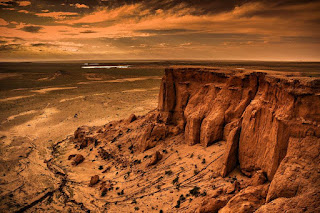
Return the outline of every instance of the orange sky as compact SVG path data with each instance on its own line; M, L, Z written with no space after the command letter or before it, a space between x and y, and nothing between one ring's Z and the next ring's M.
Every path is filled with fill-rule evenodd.
M106 1L92 0L30 0L22 1L0 0L0 61L42 60L107 59L159 59L252 60L287 60L320 61L320 1L292 0L247 1L235 0L230 1L198 0L177 1L171 0L156 1L152 0L137 1L131 0L110 0Z

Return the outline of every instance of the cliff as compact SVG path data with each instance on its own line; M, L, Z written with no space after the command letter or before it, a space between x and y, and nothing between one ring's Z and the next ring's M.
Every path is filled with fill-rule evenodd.
M207 69L187 69L167 69L161 85L159 100L159 111L163 121L171 125L177 126L184 135L187 145L193 145L199 143L204 146L208 146L217 141L227 140L228 146L223 174L224 176L233 169L238 161L243 172L248 173L260 169L266 173L268 178L272 179L280 163L287 153L288 142L297 138L302 139L310 136L316 139L320 137L320 79L287 78L284 76L278 77L256 72L237 72Z
M208 212L282 212L290 211L299 212L319 212L320 200L320 78L302 77L299 73L258 72L245 70L229 70L209 68L181 68L167 68L161 84L158 108L143 116L132 115L126 120L115 121L99 127L79 127L73 137L59 143L53 147L53 158L47 162L48 167L61 177L61 185L56 191L74 211L87 210L115 212L121 211ZM54 203L57 196L50 195Z
M227 140L221 175L225 176L239 165L242 172L250 177L254 171L261 170L271 182L267 197L268 202L280 197L294 197L303 193L315 193L319 195L319 178L320 118L320 80L316 79L297 77L275 76L267 73L246 71L241 72L207 69L167 69L163 78L159 98L159 108L160 116L165 123L176 126L184 136L186 144L191 145L199 143L205 147L222 140Z

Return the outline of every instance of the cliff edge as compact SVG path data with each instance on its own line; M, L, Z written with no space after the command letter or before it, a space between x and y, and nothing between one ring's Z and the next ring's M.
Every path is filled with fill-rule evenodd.
M115 121L100 127L79 127L73 137L60 142L53 147L53 158L47 161L48 168L54 171L62 180L58 190L53 191L61 196L46 196L43 200L51 198L50 205L55 205L55 209L89 210L115 212L119 211L180 212L320 212L320 78L302 77L299 73L283 73L262 71L232 70L199 67L189 68L167 68L161 84L158 108L143 116L132 115L126 120ZM65 206L55 204L62 196L64 200Z

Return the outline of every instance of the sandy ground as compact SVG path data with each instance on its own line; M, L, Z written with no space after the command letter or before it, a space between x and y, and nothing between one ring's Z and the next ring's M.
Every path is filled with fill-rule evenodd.
M40 195L56 187L59 183L60 179L50 170L49 170L45 161L52 157L52 145L70 136L79 126L88 125L93 126L102 125L110 121L127 117L132 113L139 115L144 114L153 109L157 106L158 89L155 89L153 82L151 87L142 83L148 79L139 79L140 85L135 85L131 92L124 92L131 87L121 82L134 81L138 79L127 79L125 80L116 80L117 83L116 88L105 83L99 83L99 88L92 88L87 86L79 88L74 86L52 87L32 89L14 90L10 92L11 97L0 97L0 101L8 106L8 111L3 112L0 127L0 205L3 212L10 212L15 211L29 204ZM106 88L104 92L100 90Z

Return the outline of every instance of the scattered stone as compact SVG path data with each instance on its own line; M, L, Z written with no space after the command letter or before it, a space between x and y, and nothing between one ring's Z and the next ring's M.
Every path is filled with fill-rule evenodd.
M168 171L165 171L165 175L168 175L169 176L173 174L174 173L170 170L166 170Z
M152 157L150 161L147 166L151 166L157 164L162 158L162 154L158 151L156 151L156 152Z
M239 182L237 181L233 181L235 182L231 183L226 187L225 188L225 193L227 194L231 194L239 190L240 186Z
M131 123L137 119L138 118L134 115L136 114L131 114L128 119L127 122L130 123Z
M88 141L87 140L83 140L80 145L80 149L83 149L88 146Z
M105 187L104 186L101 190L101 195L102 197L106 195L108 191L109 190Z
M109 166L103 171L102 172L102 173L106 173L106 172L110 171L111 167Z
M260 170L259 170L255 172L252 177L250 181L250 184L248 185L255 186L256 186L264 184L267 180L266 176L265 176L264 172L263 172Z
M71 160L74 156L75 158L76 154L72 154L68 156L68 160Z
M98 175L94 175L93 177L92 175L89 186L91 187L95 185L99 182L99 176Z
M105 160L110 160L108 159L113 158L113 156L105 150L102 148L100 148L98 152L101 158Z
M77 165L83 162L85 158L80 154L77 154L74 158L72 163L73 165Z
M201 205L197 212L198 213L218 213L219 210L226 205L230 198L228 197L224 197L220 198L212 198L208 200L205 200Z

